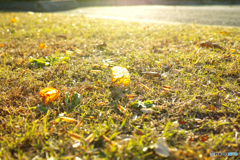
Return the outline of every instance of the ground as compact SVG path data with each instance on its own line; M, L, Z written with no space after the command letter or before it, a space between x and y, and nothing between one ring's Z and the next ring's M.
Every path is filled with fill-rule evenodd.
M88 18L81 16L61 14L48 14L28 12L29 13L0 13L0 62L0 114L1 146L0 155L1 159L116 159L225 159L225 156L210 156L210 152L230 152L239 153L239 123L240 119L239 108L239 70L240 28L224 27L201 26L193 24L174 25L170 24L134 22L115 20L104 20ZM120 85L115 84L117 80L112 81L112 66L124 67L130 74L130 84ZM53 96L47 100L42 89L47 87L54 87L57 91L48 92L48 97ZM235 155L228 159L237 159Z

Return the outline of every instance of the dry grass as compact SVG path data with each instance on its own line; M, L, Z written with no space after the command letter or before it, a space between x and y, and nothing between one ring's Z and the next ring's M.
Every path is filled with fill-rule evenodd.
M0 159L47 159L51 157L57 159L73 159L77 157L85 159L162 159L155 152L152 146L158 138L164 137L170 149L170 159L211 159L210 152L236 152L240 150L239 124L240 120L239 90L240 34L240 28L229 28L189 25L152 24L111 20L89 19L85 17L55 14L0 13L0 124ZM112 84L110 67L104 65L103 60L111 66L121 66L127 68L131 76L130 85L117 87ZM45 107L49 108L48 113L40 112L36 107L42 104L41 98L38 94L39 90L49 86L56 88L61 91L59 98ZM67 61L57 61L51 65L38 68L29 66L30 56L37 59L48 57L68 57ZM126 95L137 95L140 102L148 101L153 103L152 114L142 113L139 108L132 106ZM58 117L62 112L64 116L76 119L78 123L61 122ZM221 48L207 47L202 41L217 43ZM81 102L77 105L73 105L75 101L74 96L78 92L81 96ZM116 105L126 106L126 112L122 113ZM45 44L46 48L39 49L40 42ZM9 22L13 17L17 17L16 22ZM158 72L154 78L151 72ZM94 74L92 70L102 70ZM143 88L140 82L150 89ZM217 159L225 159L225 157L214 157ZM67 105L66 91L69 96ZM95 88L91 86L97 86L103 89ZM237 157L228 157L233 159Z

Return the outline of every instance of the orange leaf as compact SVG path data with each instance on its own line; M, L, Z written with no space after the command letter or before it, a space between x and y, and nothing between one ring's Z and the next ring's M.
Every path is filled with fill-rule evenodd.
M129 100L133 99L134 98L138 97L138 95L126 95Z
M42 98L43 96L43 101L45 104L49 104L48 103L57 99L59 95L60 91L57 90L57 89L49 87L45 88L39 91L39 94Z
M117 108L123 113L127 112L126 111L126 109L120 105L117 105Z
M123 84L125 86L127 86L129 84L130 80L130 75L127 69L123 67L116 66L111 68L112 72L112 81L113 83L118 85Z
M199 141L206 142L204 141L208 140L208 135L204 135L206 136L199 136L197 139L201 140Z
M139 83L142 87L148 90L150 90L147 86L141 83Z
M46 47L46 45L42 43L40 43L39 46L40 49L45 49Z
M65 117L64 117L60 117L60 120L72 123L76 123L78 121L74 119L73 118Z
M96 105L102 105L110 103L108 102L98 102L100 103L96 103Z
M4 44L0 44L0 48L3 48L5 45Z
M223 34L229 35L231 34L225 31L221 31L218 33Z
M217 108L213 106L209 106L207 107L206 108L206 109L215 111L216 109Z

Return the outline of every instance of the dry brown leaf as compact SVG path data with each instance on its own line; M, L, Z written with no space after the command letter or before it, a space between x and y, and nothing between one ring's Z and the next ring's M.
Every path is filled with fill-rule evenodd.
M155 112L150 108L141 108L140 110L144 113L151 114Z
M101 87L93 86L88 86L84 89L89 90L96 89L101 90L102 88Z
M104 135L102 135L102 138L106 141L111 145L115 146L116 144L109 139L109 138Z
M219 45L219 44L208 41L209 42L200 42L200 46L204 47L217 48L223 50L224 48Z
M161 74L157 72L145 71L147 72L140 72L143 74L154 77L158 77L162 75Z
M81 141L82 138L81 135L75 133L69 132L68 132L71 138L75 140Z
M94 139L94 134L93 133L89 135L85 140L86 145L87 144L90 144Z
M141 86L146 89L149 90L150 90L149 87L148 87L145 85L141 83L139 83L140 85Z

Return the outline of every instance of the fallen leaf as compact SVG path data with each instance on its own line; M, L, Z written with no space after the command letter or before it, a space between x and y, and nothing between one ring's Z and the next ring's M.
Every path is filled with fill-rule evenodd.
M183 125L187 124L186 123L186 122L182 120L178 120L178 124L179 123Z
M140 135L144 135L144 134L140 129L136 129L136 127L133 131L133 134Z
M201 136L197 137L197 139L203 142L206 142L204 141L208 140L208 135L203 135L205 136Z
M42 97L43 97L43 101L45 104L49 104L48 103L53 101L57 99L59 95L60 91L57 90L57 89L49 87L48 87L46 88L45 88L39 91L39 95Z
M125 86L127 86L129 84L130 80L130 75L127 69L123 67L116 66L111 68L112 72L112 81L113 83L118 85L123 84Z
M12 23L14 23L18 20L15 18L11 18L10 21Z
M78 134L72 132L68 132L71 138L75 140L80 141L82 140L82 136Z
M43 43L40 43L39 46L40 49L45 49L46 47L47 46Z
M28 15L34 15L34 12L28 11L30 12L27 12Z
M84 89L88 90L97 89L99 90L103 89L101 87L93 86L89 86Z
M154 77L160 77L162 75L160 73L156 72L147 71L145 72L140 72L143 74Z
M76 48L74 48L75 52L79 54L81 54L82 53L80 49Z
M4 52L0 54L0 57L4 56L6 53Z
M141 108L140 110L144 113L151 114L155 112L150 108Z
M116 144L109 139L109 138L104 135L102 135L102 138L106 141L111 145L115 146Z
M123 113L125 113L127 111L126 108L122 107L121 105L117 105L117 108Z
M99 102L95 104L99 106L100 105L108 104L110 102Z
M49 109L43 106L44 105L40 105L36 108L41 112L44 112L46 114L48 110Z
M133 99L139 96L137 95L126 95L128 99L129 100Z
M103 71L100 70L91 70L92 73L99 73Z
M204 108L206 108L206 109L215 111L216 109L216 107L212 106L208 106Z
M94 139L94 134L93 133L89 135L85 140L86 145L87 144L90 144Z
M221 31L218 33L223 34L229 35L231 34L225 31Z
M150 90L149 87L148 87L145 85L141 83L139 83L140 85L141 86L146 89L149 90Z
M78 121L74 119L73 118L65 117L60 117L60 120L65 121L71 123L76 123Z
M217 48L223 50L224 48L219 45L220 44L210 42L210 41L206 42L202 42L201 41L200 46L204 47Z
M154 146L154 150L156 154L163 157L167 157L170 156L168 146L166 142L162 139L158 139L155 145Z
M66 50L65 53L70 55L73 54L73 51Z
M3 48L5 45L4 44L0 44L0 48Z
M82 124L83 122L83 118L82 120L78 122L78 123L75 127L75 128L79 128Z

